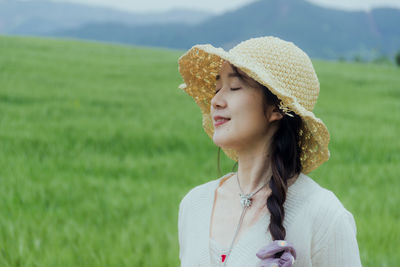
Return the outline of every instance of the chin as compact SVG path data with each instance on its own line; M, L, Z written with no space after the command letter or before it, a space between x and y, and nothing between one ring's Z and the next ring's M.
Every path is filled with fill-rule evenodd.
M235 148L234 144L238 142L233 139L225 134L221 134L217 133L214 132L213 138L213 142L214 142L216 146L220 147L223 149L233 149Z

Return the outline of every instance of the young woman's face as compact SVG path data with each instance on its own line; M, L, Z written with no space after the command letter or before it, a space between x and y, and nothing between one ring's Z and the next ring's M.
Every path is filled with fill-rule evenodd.
M268 106L264 114L262 87L258 87L253 79L250 84L239 78L235 73L230 63L226 60L222 66L216 81L216 93L211 101L211 114L214 126L214 131L213 140L216 145L225 148L234 149L238 151L251 148L265 143L269 133L270 124L274 120L271 115L271 110ZM238 69L240 74L247 76L245 73Z

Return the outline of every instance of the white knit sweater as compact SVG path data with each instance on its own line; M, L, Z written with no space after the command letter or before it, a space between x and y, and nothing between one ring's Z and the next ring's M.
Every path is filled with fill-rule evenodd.
M334 193L320 186L308 176L301 173L296 181L288 188L287 197L284 205L285 213L284 226L286 230L286 240L294 245L297 255L294 267L319 266L329 267L334 266L347 267L357 267L361 265L356 235L356 227L354 219L351 213L345 209ZM221 179L233 173L229 173L219 178L198 186L189 191L180 203L178 225L181 267L210 266L210 240L209 236L210 222L215 193ZM269 215L265 215L240 238L231 251L226 267L255 267L260 266L260 259L256 257L256 252L261 248L272 241L268 228L269 220Z

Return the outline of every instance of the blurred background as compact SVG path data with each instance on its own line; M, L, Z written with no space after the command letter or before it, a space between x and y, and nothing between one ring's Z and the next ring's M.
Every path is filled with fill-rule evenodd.
M131 1L127 0L22 1L0 0L0 266L179 266L177 231L177 216L180 199L195 186L222 176L217 169L217 148L202 129L200 109L178 86L182 81L178 71L178 58L193 45L209 43L227 50L244 40L257 36L273 35L295 43L311 57L321 84L321 91L314 113L325 122L331 134L330 159L309 175L322 186L334 192L356 219L357 235L363 266L398 266L400 261L400 182L398 178L400 169L400 0L394 0L308 0L212 0ZM222 173L230 172L234 163L222 154Z

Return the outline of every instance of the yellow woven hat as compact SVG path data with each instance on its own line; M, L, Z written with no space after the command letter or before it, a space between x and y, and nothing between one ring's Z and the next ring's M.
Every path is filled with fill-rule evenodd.
M312 171L329 159L330 155L328 145L330 138L328 130L322 121L314 115L312 111L319 95L319 82L311 61L307 54L294 44L275 37L268 36L249 39L238 44L227 52L221 48L216 48L209 44L195 45L178 59L179 69L184 81L179 87L191 96L201 109L203 117L203 128L210 138L213 138L214 128L210 112L211 100L215 93L216 77L220 70L224 59L240 69L256 81L265 86L281 100L280 107L285 113L292 111L301 117L303 121L303 126L299 131L300 139L302 172L306 174ZM223 149L227 156L237 162L238 157L235 151L230 149Z

